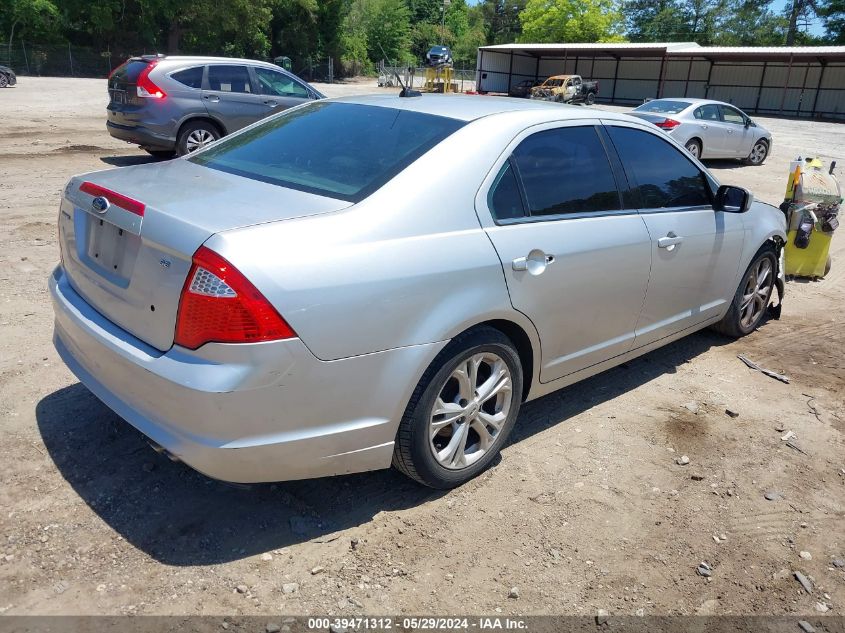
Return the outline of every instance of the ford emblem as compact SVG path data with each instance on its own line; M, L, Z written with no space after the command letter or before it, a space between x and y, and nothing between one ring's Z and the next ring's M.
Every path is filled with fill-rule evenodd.
M104 197L100 197L93 198L91 205L93 210L100 214L104 214L108 209L110 205L109 201Z

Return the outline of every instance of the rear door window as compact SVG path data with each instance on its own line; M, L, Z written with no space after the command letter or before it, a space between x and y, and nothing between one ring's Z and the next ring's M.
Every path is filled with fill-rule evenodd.
M199 66L178 71L171 74L170 77L180 83L188 87L198 89L202 87L202 81L204 69L203 66Z
M718 122L721 120L718 105L714 104L708 104L700 107L695 110L694 113L695 118L708 121Z
M621 209L620 197L607 155L594 126L560 128L538 132L522 141L512 155L523 185L530 215L552 215L617 210Z
M711 192L704 175L681 151L657 135L642 130L608 125L607 129L627 173L632 187L639 198L639 207L643 209L667 208L711 205Z
M253 93L249 72L246 66L234 65L210 65L208 68L208 79L209 89L214 91L240 93Z

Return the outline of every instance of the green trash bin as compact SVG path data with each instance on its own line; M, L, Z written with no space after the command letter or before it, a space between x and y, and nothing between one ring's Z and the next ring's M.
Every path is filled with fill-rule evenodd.
M274 58L274 63L279 66L288 71L292 71L292 62L290 58L286 56L280 56Z

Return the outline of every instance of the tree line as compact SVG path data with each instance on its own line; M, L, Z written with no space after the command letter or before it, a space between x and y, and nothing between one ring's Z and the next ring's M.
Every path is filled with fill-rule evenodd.
M9 51L19 42L84 46L102 50L226 55L266 59L284 54L296 60L333 58L347 74L371 71L375 62L385 57L407 64L420 63L430 46L441 43L451 47L456 63L474 66L477 46L519 41L530 42L694 41L702 45L845 44L845 0L788 0L784 10L775 9L773 0L477 0L472 5L465 0L216 0L5 0L0 3L0 35ZM814 20L821 25L821 33L808 27Z

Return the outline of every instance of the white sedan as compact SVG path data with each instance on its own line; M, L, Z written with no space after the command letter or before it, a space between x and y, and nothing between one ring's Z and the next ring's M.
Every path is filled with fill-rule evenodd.
M741 110L727 103L703 99L678 98L650 100L635 109L629 114L652 123L669 134L695 157L701 159L741 159L752 165L762 165L772 148L772 136L770 132L755 122Z

